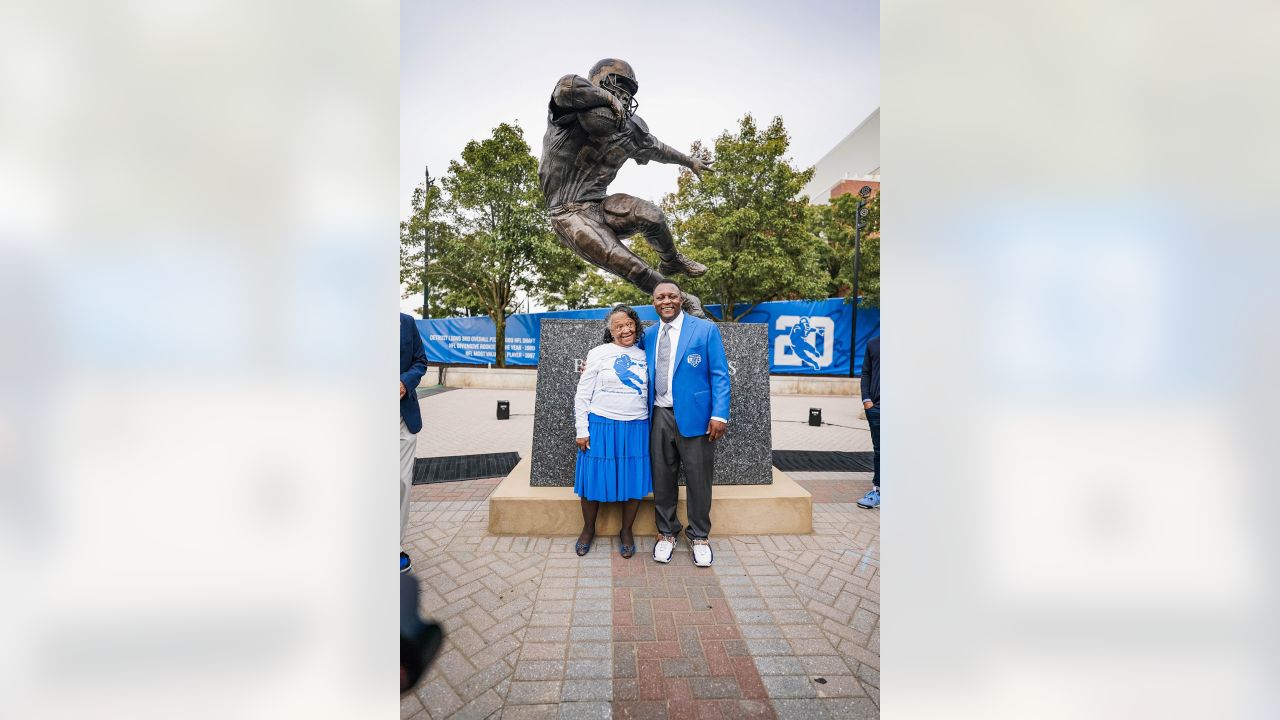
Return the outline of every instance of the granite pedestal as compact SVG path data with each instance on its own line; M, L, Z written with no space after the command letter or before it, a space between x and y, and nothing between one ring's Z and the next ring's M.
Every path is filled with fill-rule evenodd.
M573 487L577 452L574 421L574 398L582 365L589 350L603 343L604 320L545 320L541 325L530 484L535 487ZM719 325L730 369L731 395L729 426L725 437L715 443L715 470L712 485L766 485L773 482L767 326L757 324L723 323ZM678 482L684 484L682 471Z

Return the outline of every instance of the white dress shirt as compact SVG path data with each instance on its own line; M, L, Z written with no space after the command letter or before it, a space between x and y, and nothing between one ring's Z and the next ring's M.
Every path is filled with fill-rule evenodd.
M666 342L669 343L669 361L667 371L667 392L660 395L655 395L654 405L662 407L673 407L673 383L674 373L679 359L676 354L678 347L680 334L685 316L682 310L670 323L660 321L658 331L658 344L655 348L655 364L659 362L657 353L663 342L662 337L663 327L668 326ZM655 372L661 369L655 365Z
M669 366L667 372L667 393L655 396L654 405L661 407L673 407L673 382L675 370L681 358L677 357L677 351L685 314L682 310L670 323L659 322L658 331L658 346L655 346L655 365L658 361L657 351L662 342L662 325L669 325L671 329L667 333L667 341L670 345ZM726 423L726 419L712 415L711 419ZM659 369L655 366L655 372Z

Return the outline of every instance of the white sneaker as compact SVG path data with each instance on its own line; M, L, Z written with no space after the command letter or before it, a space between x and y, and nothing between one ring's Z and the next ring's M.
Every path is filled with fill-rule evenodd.
M709 541L704 539L692 540L691 544L693 561L696 566L701 567L708 567L712 565L714 557Z
M666 563L670 562L676 543L676 538L669 536L659 535L654 547L653 556L654 560L660 563Z

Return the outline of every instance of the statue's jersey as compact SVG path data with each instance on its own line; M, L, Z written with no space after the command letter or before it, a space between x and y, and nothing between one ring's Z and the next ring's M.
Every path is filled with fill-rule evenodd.
M539 170L540 185L550 209L569 203L602 200L607 196L607 188L628 158L645 165L663 146L648 130L647 125L637 116L632 116L622 129L618 129L611 110L607 107L567 112L553 104L550 109ZM594 136L588 132L584 124L613 128Z

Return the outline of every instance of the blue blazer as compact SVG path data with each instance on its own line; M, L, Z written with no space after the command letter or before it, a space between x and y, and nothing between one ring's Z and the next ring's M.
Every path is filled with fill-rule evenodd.
M676 365L672 383L673 408L678 430L683 437L705 436L712 415L729 420L730 384L728 365L720 332L716 323L692 316L685 313L678 345L670 358ZM652 412L655 397L656 367L656 355L661 321L645 329L645 346L649 369L649 407Z
M410 315L400 313L400 379L408 391L400 401L400 415L412 433L418 433L422 427L422 420L416 390L427 369L427 359L424 346L415 321Z

